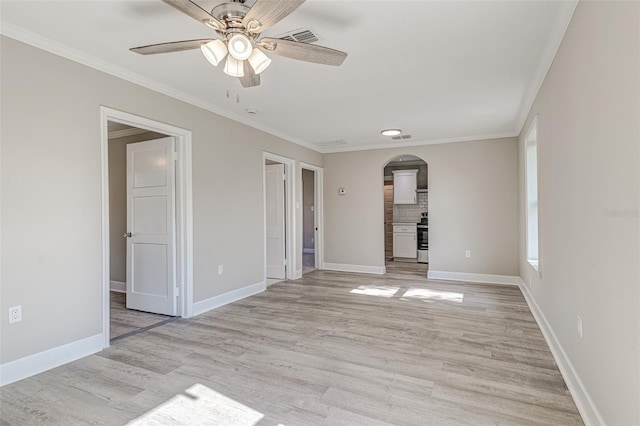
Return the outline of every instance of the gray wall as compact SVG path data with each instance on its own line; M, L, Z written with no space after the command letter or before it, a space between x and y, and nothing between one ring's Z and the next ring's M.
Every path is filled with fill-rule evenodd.
M145 133L124 137L109 139L109 213L110 247L110 280L126 283L126 241L123 237L127 227L126 182L126 144L166 137L167 136L152 132Z
M442 144L405 148L372 150L329 154L324 156L325 184L324 202L325 236L325 262L376 267L384 266L383 188L383 168L388 161L400 155L416 155L428 164L430 245L430 269L440 271L505 275L518 276L518 146L516 137L501 139ZM337 195L340 187L346 188L347 194L343 196ZM465 258L465 249L472 249L472 258Z
M0 320L1 343L0 362L4 363L97 334L102 333L100 105L106 106L191 130L193 137L194 302L263 281L263 150L322 167L322 156L318 153L158 93L2 36L1 86L2 94L1 161L1 298L0 317L7 319L9 305L23 305L23 322L10 325ZM224 264L224 275L217 276L217 264ZM298 218L296 226L302 228Z
M521 196L520 265L522 276L605 422L611 425L640 425L640 212L640 2L580 2L551 68L532 108L520 139L520 192ZM524 138L530 122L538 114L539 230L541 278L530 266L525 257ZM582 316L584 331L583 340L577 336L577 316Z

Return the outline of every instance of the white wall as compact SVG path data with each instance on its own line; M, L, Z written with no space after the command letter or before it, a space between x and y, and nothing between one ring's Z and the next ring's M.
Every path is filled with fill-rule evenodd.
M594 405L595 411L589 416L597 422L598 412L607 425L640 425L640 151L640 2L580 2L555 59L532 108L520 138L520 265L522 277L558 340ZM538 114L539 230L541 277L530 266L525 258L524 140L529 123ZM584 336L581 340L577 334L577 315L583 318Z
M102 105L191 130L193 137L194 302L200 301L263 281L262 150L322 166L321 154L144 88L7 38L2 37L1 94L1 195L2 199L1 236L2 255L0 318L7 319L9 306L23 305L23 321L9 326L5 320L0 321L1 341L0 360L1 364L102 333L100 117L99 109ZM224 264L224 275L217 276L217 264Z
M373 150L328 154L324 158L325 182L324 200L325 204L325 262L374 267L384 267L383 184L383 168L388 161L400 155L416 155L428 164L429 200L429 242L430 270L453 272L518 276L518 147L516 138L500 139L442 144L405 148ZM347 195L337 195L340 187L346 188ZM467 259L464 252L468 249L472 250L472 257Z

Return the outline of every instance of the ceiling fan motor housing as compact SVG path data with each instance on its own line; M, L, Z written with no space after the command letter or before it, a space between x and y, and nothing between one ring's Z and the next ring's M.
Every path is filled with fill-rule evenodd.
M232 2L230 3L223 3L213 8L211 12L211 15L226 23L229 28L242 28L242 20L251 7L245 5L244 2Z

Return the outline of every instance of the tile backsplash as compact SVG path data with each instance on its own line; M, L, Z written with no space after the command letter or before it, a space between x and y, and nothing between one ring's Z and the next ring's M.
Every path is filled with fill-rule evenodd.
M420 223L421 213L428 211L428 193L424 192L419 192L417 195L417 204L410 204L406 205L400 204L393 206L393 222L404 223Z

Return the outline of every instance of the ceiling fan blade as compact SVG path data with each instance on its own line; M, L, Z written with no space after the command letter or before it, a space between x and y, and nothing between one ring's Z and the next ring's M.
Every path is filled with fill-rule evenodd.
M247 13L243 19L243 25L250 32L255 33L259 33L272 26L287 16L300 6L306 0L257 0Z
M245 60L243 66L244 76L239 78L241 85L246 88L253 87L260 85L260 75L256 74L253 68L249 62Z
M222 22L203 9L195 3L189 0L161 0L164 2L172 6L187 15L215 29L225 29L226 25Z
M196 40L191 40L171 42L150 45L131 48L130 51L145 55L163 53L176 52L200 48L200 46L214 40L215 39L198 39Z
M305 43L291 41L274 38L264 38L259 41L259 46L266 52L294 59L326 65L340 66L347 57L347 53L326 47Z

